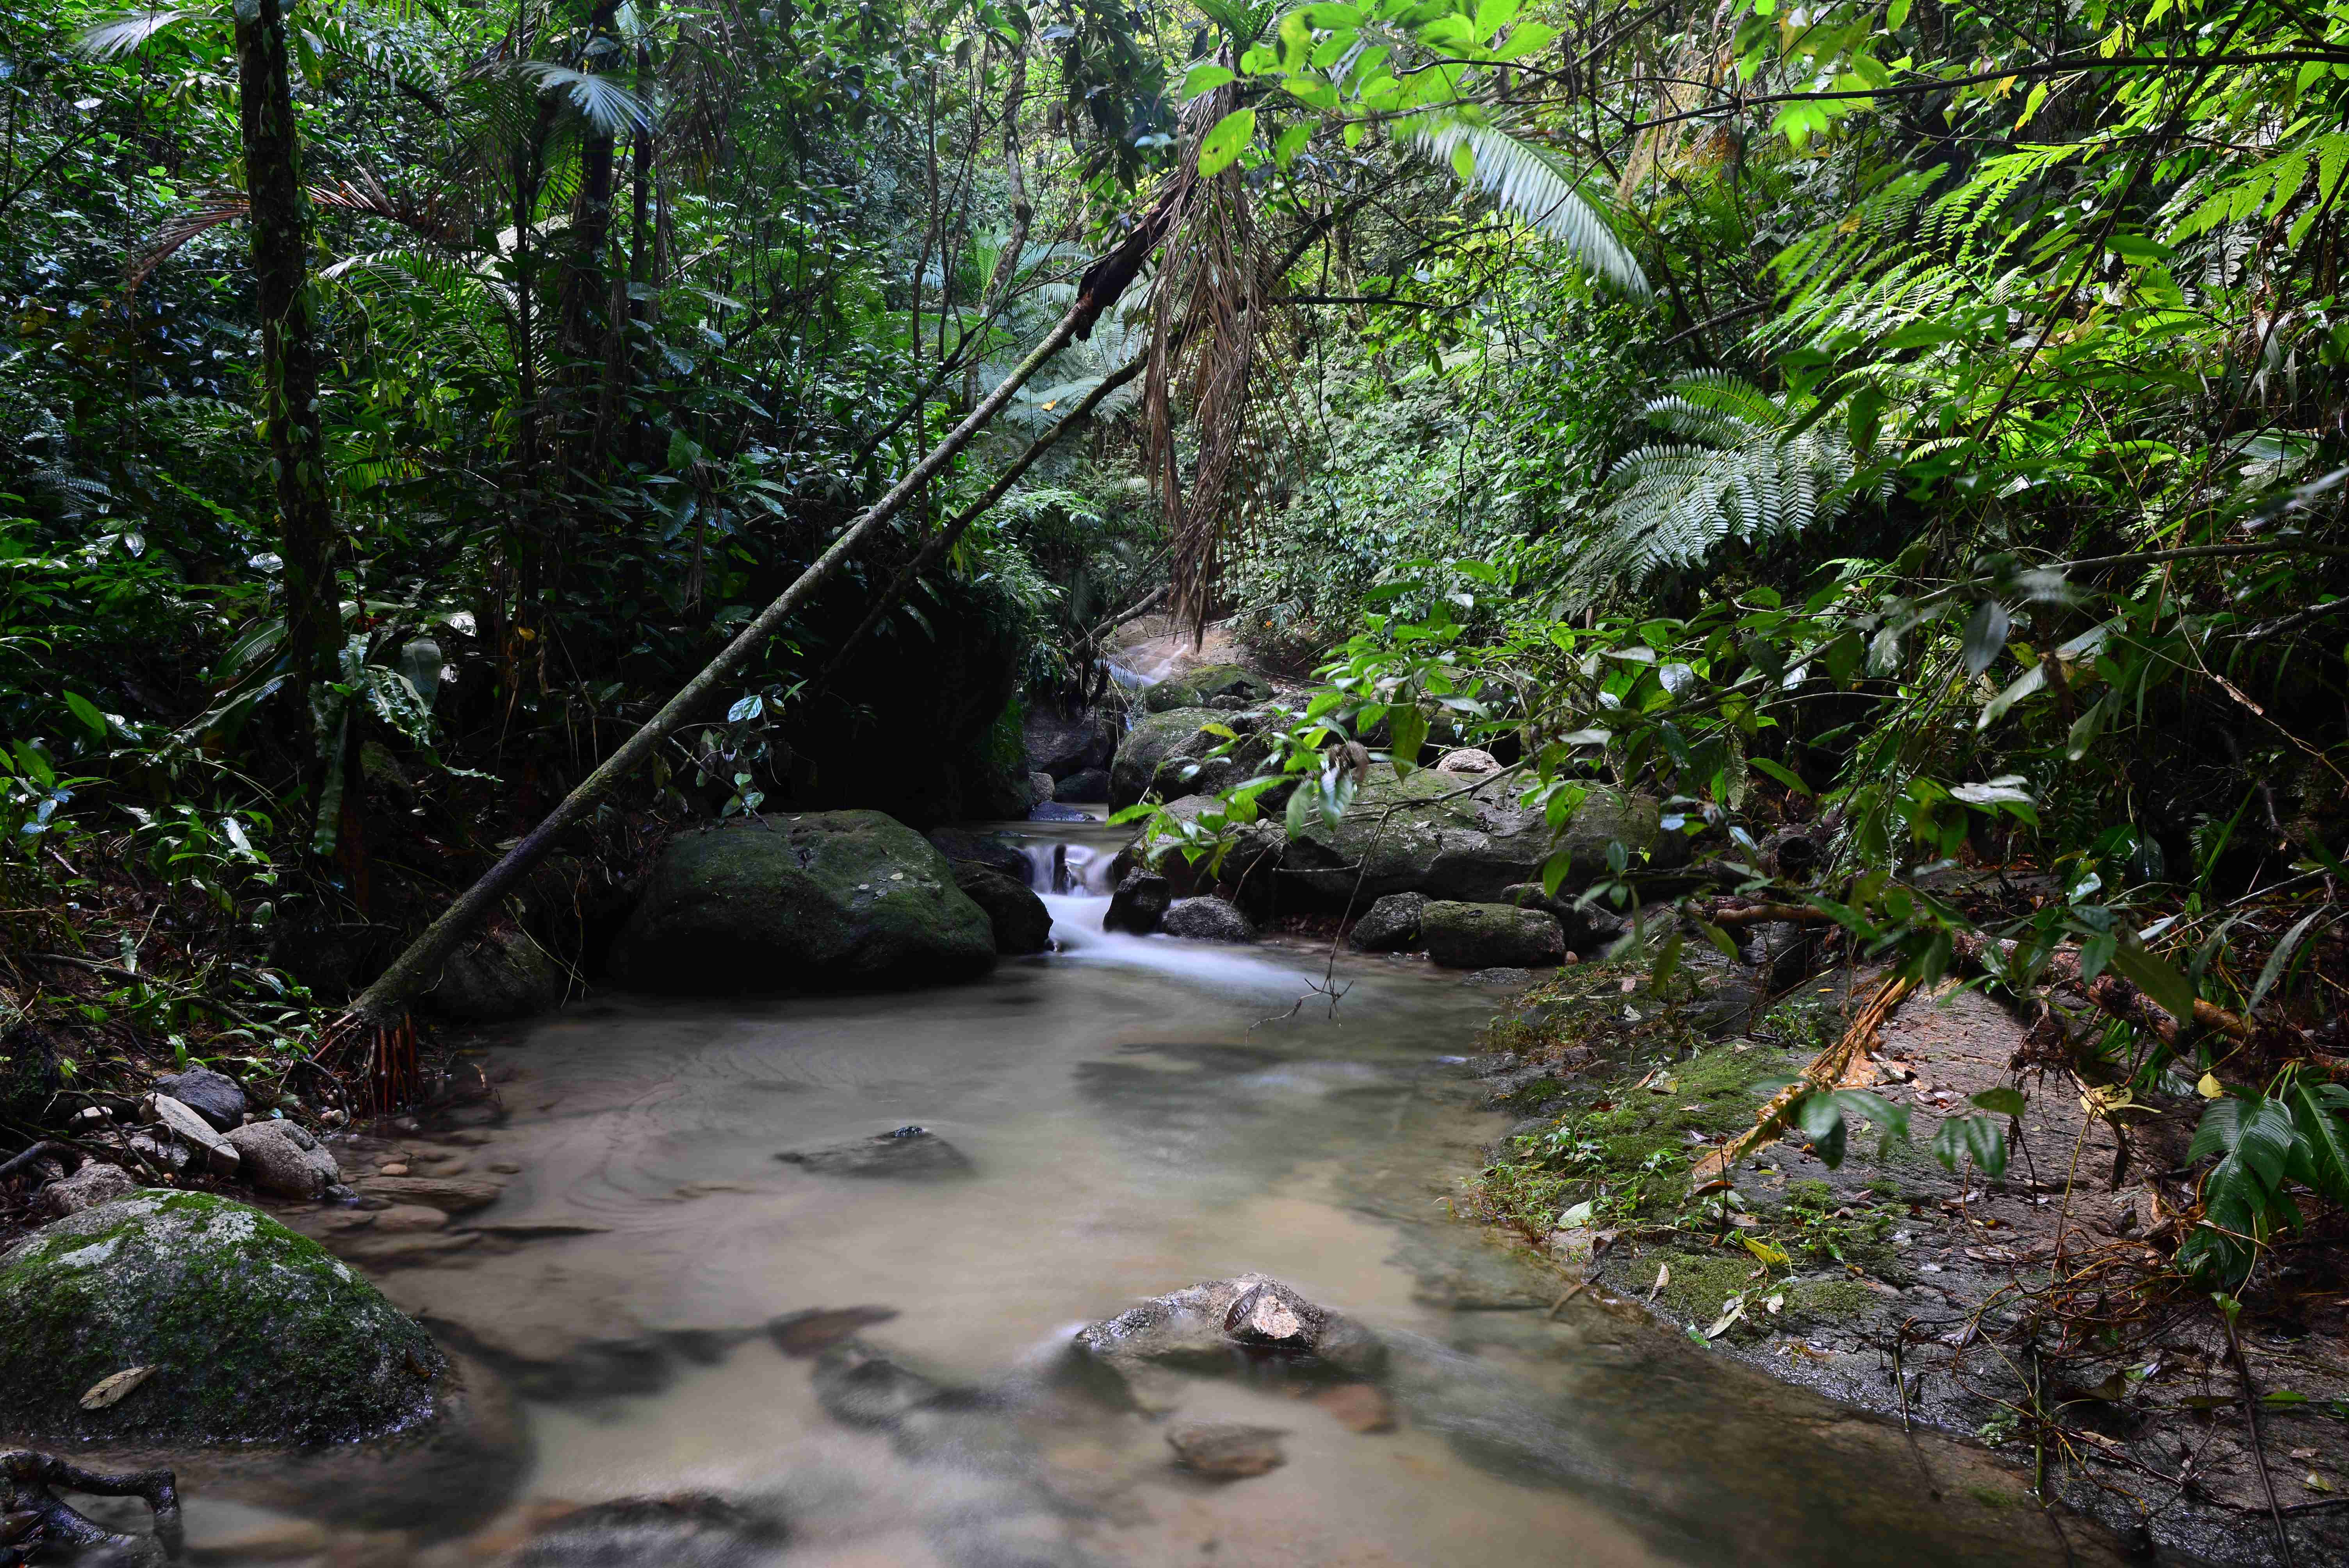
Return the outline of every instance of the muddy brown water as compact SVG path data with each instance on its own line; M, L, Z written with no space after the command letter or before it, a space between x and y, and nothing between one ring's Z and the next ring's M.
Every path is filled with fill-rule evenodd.
M1562 1284L1450 1216L1447 1201L1504 1126L1457 1065L1495 1008L1495 992L1410 960L1341 957L1337 1013L1313 989L1324 955L1299 946L1230 947L1102 934L1101 874L1120 835L1098 827L1035 825L1039 867L1065 843L1080 887L1050 899L1063 952L1004 965L987 983L895 996L684 1003L607 998L533 1025L487 1058L506 1113L473 1157L522 1169L477 1223L526 1242L384 1274L389 1295L515 1381L532 1453L499 1518L419 1502L406 1532L340 1539L320 1560L450 1568L487 1560L560 1503L692 1491L741 1499L784 1532L754 1556L785 1564L1377 1564L2051 1563L2106 1557L2101 1537L2030 1508L2018 1476L1963 1445L1852 1415L1585 1296L1549 1315ZM1296 1390L1250 1376L1190 1377L1123 1409L1069 1379L1065 1346L1075 1326L1191 1281L1263 1272L1371 1326L1389 1344L1392 1431L1360 1433ZM883 1426L841 1420L819 1359L786 1352L763 1326L782 1315L864 1307L895 1314L860 1327L861 1345L951 1392L920 1418ZM1266 1475L1217 1483L1174 1469L1164 1433L1172 1419L1237 1420L1281 1429L1286 1462ZM776 1158L917 1124L968 1159L965 1173L860 1176ZM208 1562L283 1561L305 1549L295 1526L197 1491L190 1523ZM607 1543L597 1561L653 1563L663 1553ZM331 1490L305 1510L338 1524Z

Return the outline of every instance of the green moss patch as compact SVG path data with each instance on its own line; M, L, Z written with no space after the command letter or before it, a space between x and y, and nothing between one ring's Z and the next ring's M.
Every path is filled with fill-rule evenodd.
M57 1222L0 1255L0 1424L12 1438L154 1443L307 1443L373 1437L429 1418L444 1357L427 1334L325 1250L249 1206L202 1193L147 1190ZM156 1371L116 1404L94 1412L80 1408L84 1393L112 1375L148 1365Z

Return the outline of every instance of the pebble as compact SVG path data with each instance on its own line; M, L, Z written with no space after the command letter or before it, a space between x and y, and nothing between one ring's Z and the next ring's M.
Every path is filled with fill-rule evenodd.
M405 1176L410 1173L410 1167L404 1163L395 1162L379 1167L377 1174L389 1176Z
M1325 1411L1351 1431L1367 1434L1393 1431L1396 1422L1392 1404L1381 1389L1370 1384L1355 1383L1318 1390L1309 1401Z
M1279 1430L1234 1423L1183 1422L1170 1429L1165 1437L1181 1467L1218 1480L1235 1480L1261 1475L1284 1463Z
M521 1164L512 1161L497 1161L490 1164L487 1169L493 1173L508 1175L518 1174L523 1170Z

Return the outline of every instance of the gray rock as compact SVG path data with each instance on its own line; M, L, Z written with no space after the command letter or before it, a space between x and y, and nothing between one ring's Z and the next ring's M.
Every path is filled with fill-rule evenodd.
M1558 919L1569 951L1587 955L1600 952L1619 937L1626 928L1626 923L1616 914L1594 903L1586 905L1574 898L1547 896L1538 882L1515 884L1504 889L1497 902L1545 912Z
M157 1093L147 1096L141 1107L167 1132L203 1158L211 1170L224 1175L235 1175L242 1161L239 1153L200 1113L171 1095Z
M1284 1462L1280 1430L1236 1423L1179 1422L1168 1429L1165 1438L1181 1467L1219 1480L1237 1480L1264 1474Z
M1353 898L1414 891L1444 901L1497 903L1512 884L1538 882L1549 856L1563 848L1571 857L1565 885L1578 890L1606 871L1608 844L1619 841L1633 856L1660 843L1660 811L1655 800L1595 785L1565 830L1553 833L1541 811L1520 805L1516 777L1492 779L1460 795L1475 780L1423 769L1400 779L1381 769L1364 784L1334 830L1316 815L1288 845L1283 883L1337 905Z
M1107 802L1114 810L1122 810L1154 793L1168 800L1194 794L1212 794L1248 778L1266 752L1251 734L1257 724L1247 716L1195 707L1152 712L1139 719L1120 743L1112 766ZM1237 739L1209 730L1208 725L1232 731ZM1229 755L1214 755L1228 745Z
M488 1206L502 1194L503 1183L487 1179L461 1176L377 1176L361 1182L358 1190L363 1196L386 1200L395 1204L432 1207L449 1214L467 1212Z
M1218 664L1198 666L1166 677L1143 691L1143 707L1153 714L1187 707L1239 708L1264 702L1275 696L1270 683L1237 665Z
M204 1193L144 1189L55 1222L0 1253L0 1399L13 1437L37 1441L88 1441L116 1446L339 1442L415 1428L436 1414L436 1392L448 1363L428 1335L322 1248L249 1206ZM157 1368L137 1390L103 1409L84 1410L81 1397L102 1379L142 1365Z
M1227 830L1232 837L1219 862L1190 860L1170 844L1150 847L1138 838L1121 851L1112 869L1112 877L1120 880L1127 870L1146 869L1166 877L1174 894L1180 898L1210 892L1216 885L1269 891L1288 840L1280 821L1261 820ZM1184 823L1195 822L1203 814L1222 811L1225 803L1213 795L1196 794L1178 798L1164 806L1165 815Z
M438 1015L459 1021L488 1023L523 1018L554 1010L562 1004L569 985L564 967L525 932L511 925L498 925L481 932L449 955L435 984L420 999Z
M1025 885L1029 873L1029 860L1018 845L1000 832L982 832L958 829L942 828L930 830L925 837L949 861L967 861L981 864Z
M617 1568L636 1564L660 1564L662 1568L749 1568L771 1563L789 1534L786 1522L753 1506L698 1492L606 1501L564 1513L508 1558L510 1568Z
M1172 889L1166 878L1152 872L1138 870L1126 872L1114 890L1102 923L1104 931L1120 931L1142 936L1156 931L1172 901Z
M127 1195L139 1185L127 1171L110 1163L91 1159L72 1175L53 1181L40 1190L33 1204L35 1214L45 1221L58 1219Z
M1246 914L1226 900L1212 896L1198 896L1176 901L1169 905L1160 922L1160 929L1172 935L1188 939L1238 944L1253 943L1258 938L1255 926Z
M1119 729L1116 720L1098 711L1066 717L1045 710L1030 710L1025 717L1022 727L1030 767L1061 780L1088 769L1105 769L1115 748Z
M898 1365L863 1342L853 1339L825 1350L818 1357L812 1379L820 1405L835 1419L854 1427L889 1427L937 1398L946 1390L936 1381Z
M950 1142L919 1126L905 1126L885 1133L812 1150L777 1153L776 1160L818 1174L865 1178L870 1177L925 1180L963 1177L976 1173L971 1161Z
M57 1049L46 1031L31 1022L22 1022L0 1035L0 1115L22 1122L39 1123L47 1112L49 1103L63 1084Z
M1062 803L1102 803L1109 799L1112 788L1112 776L1108 769L1102 768L1089 768L1070 776L1057 784L1049 799Z
M1553 968L1562 963L1566 950L1560 923L1547 913L1504 904L1438 901L1428 903L1421 913L1421 934L1432 961L1447 967L1479 970L1499 967Z
M197 1066L181 1074L162 1076L155 1080L153 1088L197 1111L212 1127L223 1132L241 1125L247 1108L246 1097L235 1081L212 1069Z
M1017 881L990 867L968 861L954 861L952 867L956 885L987 914L999 954L1025 954L1046 951L1050 945L1051 916L1039 895L1021 879Z
M1028 776L1030 807L1051 800L1055 798L1056 782L1051 774L1040 770L1031 772Z
M1143 1302L1115 1317L1080 1328L1073 1342L1080 1353L1108 1365L1145 1364L1208 1371L1228 1370L1254 1357L1276 1356L1310 1369L1326 1368L1359 1378L1375 1374L1384 1366L1385 1348L1361 1324L1314 1303L1264 1275L1248 1274L1227 1280L1206 1282Z
M273 1119L254 1122L227 1134L227 1140L240 1152L243 1177L257 1190L271 1196L297 1201L315 1201L342 1181L336 1160L307 1130L290 1121Z
M126 1139L129 1147L160 1170L175 1172L184 1170L191 1161L191 1151L183 1145L171 1139L158 1139L141 1131L134 1131Z
M1462 748L1447 752L1436 765L1436 771L1451 775L1472 776L1497 772L1503 765L1489 751L1474 748Z
M1499 987L1520 986L1531 984L1535 978L1534 971L1523 967L1510 966L1496 966L1475 971L1467 975L1462 983Z
M1354 924L1348 940L1357 950L1375 953L1416 951L1421 945L1421 914L1429 900L1425 894L1417 892L1390 893L1374 901L1366 913Z
M853 990L924 985L976 978L994 965L995 938L986 913L957 887L949 862L921 835L878 811L846 810L770 818L680 837L665 848L614 951L614 971L626 985L677 994Z

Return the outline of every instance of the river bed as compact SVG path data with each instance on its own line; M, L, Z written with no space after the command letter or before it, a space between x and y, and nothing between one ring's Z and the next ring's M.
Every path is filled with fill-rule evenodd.
M1495 1007L1495 991L1413 960L1340 954L1323 990L1327 953L1295 944L1231 947L1102 934L1102 872L1123 834L1098 826L1031 824L1040 883L1062 845L1067 892L1048 893L1061 952L1003 964L985 983L897 995L688 1003L606 996L524 1028L483 1060L503 1113L474 1134L469 1159L520 1171L475 1223L516 1243L384 1274L392 1299L516 1381L533 1453L519 1495L489 1530L420 1510L405 1532L375 1536L383 1561L478 1562L559 1504L692 1491L754 1500L782 1529L782 1564L1278 1564L2052 1563L2106 1556L2097 1532L2031 1508L2017 1477L1972 1449L1847 1413L1586 1296L1550 1310L1565 1284L1449 1212L1461 1179L1506 1128L1457 1065ZM1140 1410L1088 1398L1064 1376L1071 1331L1169 1289L1253 1270L1366 1323L1390 1345L1392 1430L1361 1431L1296 1389L1245 1377L1197 1377ZM951 1418L920 1430L843 1421L819 1361L766 1328L779 1317L865 1307L858 1344L957 1393ZM1250 1480L1210 1481L1173 1467L1164 1432L1173 1416L1278 1428L1286 1463ZM968 1169L854 1175L780 1159L913 1126L952 1149ZM249 1515L214 1509L212 1561L237 1562Z

